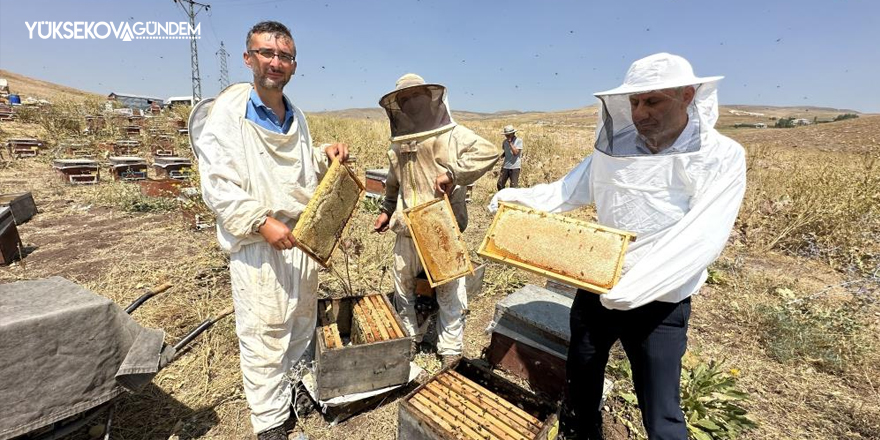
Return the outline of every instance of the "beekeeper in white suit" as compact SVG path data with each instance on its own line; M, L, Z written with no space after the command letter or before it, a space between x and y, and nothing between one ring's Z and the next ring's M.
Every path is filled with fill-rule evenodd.
M570 314L571 338L567 368L567 397L562 419L564 431L574 438L601 438L601 416L599 410L605 368L612 343L620 339L632 367L634 385L649 439L687 439L687 431L680 405L679 381L690 311L690 296L698 291L707 277L707 267L718 257L726 243L740 207L746 184L745 150L737 143L714 130L718 115L716 86L721 77L698 78L685 58L661 52L633 62L620 87L595 94L599 100L599 119L594 152L559 181L524 189L504 189L495 196L488 207L494 211L500 201L517 203L548 212L562 212L595 202L600 224L637 233L639 238L629 246L620 282L604 296L579 290Z
M394 267L395 305L409 334L413 335L416 342L420 342L427 328L417 324L415 284L417 276L422 268L413 240L401 216L403 211L447 194L460 230L464 231L467 225L466 186L473 183L493 167L502 152L498 148L469 129L455 123L450 114L445 87L438 84L426 84L423 78L415 74L407 74L398 79L395 89L381 98L379 103L387 112L390 124L392 144L388 152L389 170L381 212L374 225L374 231L383 232L391 228L397 235L394 247ZM437 323L438 340L437 349L444 367L450 365L462 355L464 324L463 312L467 309L466 283L464 276L435 288L439 309Z
M216 216L218 240L222 248L230 253L230 272L245 395L252 412L251 421L259 440L287 440L284 423L290 418L291 386L285 376L307 347L316 325L317 264L295 247L291 230L308 202L332 159L346 160L348 148L340 143L315 150L303 113L283 93L283 88L296 70L296 48L289 30L278 22L260 22L247 35L244 62L254 73L254 84L240 83L228 87L213 101L207 100L195 108L190 118L192 143L198 157L203 199Z

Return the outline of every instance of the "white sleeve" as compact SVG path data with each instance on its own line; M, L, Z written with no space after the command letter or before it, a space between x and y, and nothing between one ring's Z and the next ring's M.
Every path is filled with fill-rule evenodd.
M735 221L745 192L746 180L745 153L737 143L734 155L726 159L725 168L717 177L706 182L707 188L699 193L692 202L690 211L680 220L661 234L648 252L620 279L619 283L606 294L601 295L601 303L608 309L630 310L649 303L683 285L701 273L720 255L726 244Z
M530 188L506 188L495 194L488 207L489 211L494 213L498 208L498 202L508 202L520 204L536 210L548 212L565 212L593 202L591 186L589 181L592 156L588 156L583 161L560 180L546 184L540 184Z
M215 213L218 221L226 231L236 237L241 238L251 234L251 229L255 221L266 215L273 215L272 211L245 191L242 187L244 179L248 177L238 167L245 162L244 154L236 154L243 148L239 124L219 118L209 118L197 142L199 168L203 199L210 210Z

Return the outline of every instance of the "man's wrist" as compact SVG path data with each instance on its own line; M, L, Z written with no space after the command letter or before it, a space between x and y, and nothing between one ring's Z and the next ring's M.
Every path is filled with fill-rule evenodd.
M264 214L255 221L252 225L251 232L254 233L258 233L260 232L260 228L267 222L268 218L268 214Z

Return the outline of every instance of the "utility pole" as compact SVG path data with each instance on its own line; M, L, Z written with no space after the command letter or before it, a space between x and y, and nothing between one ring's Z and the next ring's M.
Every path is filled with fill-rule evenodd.
M195 26L195 15L203 10L210 10L210 5L204 4L191 0L172 0L181 6L189 18L190 22L190 41L191 59L192 85L193 105L201 100L201 89L199 68L198 64L197 39L194 32Z
M221 41L220 50L216 53L220 58L220 76L219 80L221 88L221 91L229 86L229 82L227 66L227 58L229 57L228 53L225 49L223 41Z

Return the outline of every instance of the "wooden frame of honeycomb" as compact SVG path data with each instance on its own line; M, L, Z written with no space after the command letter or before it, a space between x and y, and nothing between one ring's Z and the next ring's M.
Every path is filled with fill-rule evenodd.
M448 197L445 194L443 198L439 198L415 207L405 210L403 214L408 228L415 244L418 255L432 288L469 274L473 273L473 266L470 260L469 254L454 216Z
M502 202L478 251L479 255L498 262L512 265L567 284L600 294L609 291L619 280L628 243L634 241L636 236L632 233Z
M296 241L295 245L326 268L330 265L330 259L339 242L348 223L357 207L365 188L363 184L347 165L334 160L297 222L292 233Z

